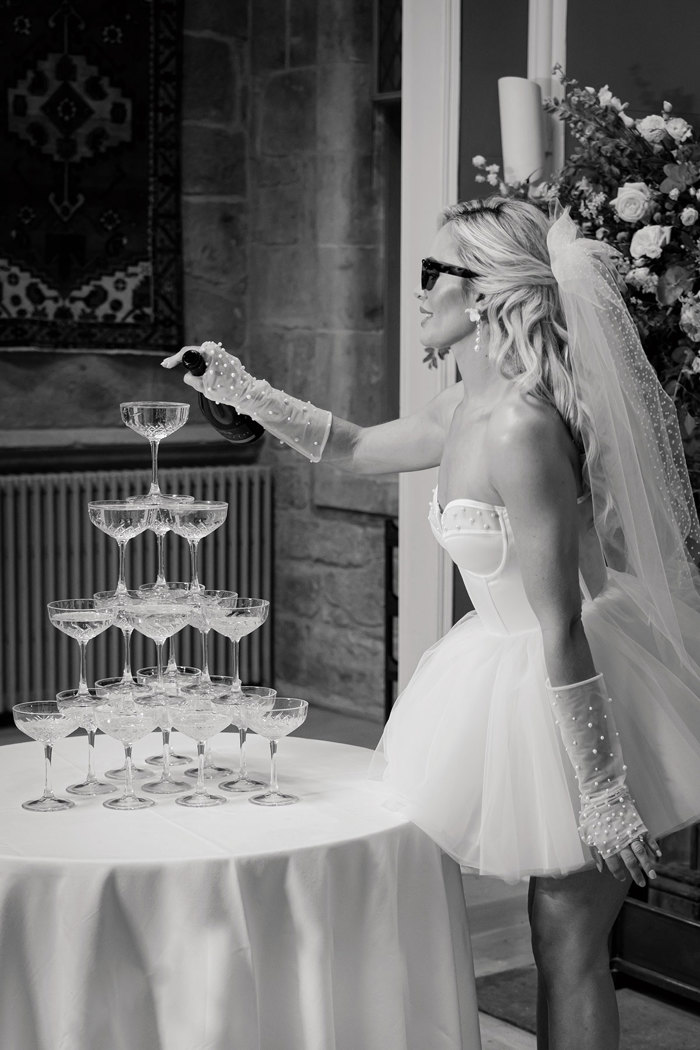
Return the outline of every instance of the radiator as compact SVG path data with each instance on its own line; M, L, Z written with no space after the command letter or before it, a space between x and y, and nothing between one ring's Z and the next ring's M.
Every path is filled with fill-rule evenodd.
M149 490L150 471L106 471L44 474L8 475L0 477L0 710L8 711L14 703L35 699L52 699L58 690L78 685L78 645L49 623L46 602L63 598L90 597L95 591L115 588L118 574L117 543L92 525L86 508L89 500L122 498ZM226 523L199 543L198 576L205 587L235 590L242 596L271 597L272 520L271 471L264 466L200 467L159 470L161 491L195 495L197 499L224 500L230 504ZM272 684L272 617L263 627L241 642L241 678L248 683ZM87 644L88 681L120 673L122 668L122 635L114 626ZM148 530L127 545L126 578L129 587L156 580L156 536ZM166 536L166 576L170 580L190 580L188 543L171 533ZM178 662L201 666L200 634L188 626L174 640ZM211 673L230 672L230 642L213 632L208 636ZM155 643L134 631L132 639L132 669L155 664Z

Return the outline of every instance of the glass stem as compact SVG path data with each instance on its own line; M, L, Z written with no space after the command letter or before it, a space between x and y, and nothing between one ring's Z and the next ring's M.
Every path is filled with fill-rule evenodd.
M157 656L157 684L159 692L163 694L165 689L163 677L164 642L156 642Z
M177 661L175 651L174 635L169 638L169 655L167 664L166 673L173 674L177 674Z
M132 626L126 626L121 628L124 642L124 664L122 676L122 680L131 684L132 680L131 655L131 638L133 631Z
M45 776L43 798L52 798L54 797L51 785L52 751L52 744L47 743L44 745L45 771Z
M247 737L247 727L243 725L239 725L239 731L240 759L239 777L243 779L247 778L247 767L245 746Z
M124 594L127 592L127 588L125 580L125 565L126 545L128 541L121 539L117 539L119 558L118 581L115 593L120 594Z
M160 490L158 482L158 452L159 440L150 439L152 459L152 479L150 489L150 495L160 495Z
M197 748L198 770L196 789L196 794L201 795L205 794L204 769L205 741L197 741Z
M79 641L79 677L78 694L84 696L89 694L86 679L86 649L87 643L84 641Z
M241 688L241 682L239 674L239 649L240 641L237 639L232 639L232 648L233 654L232 665L233 691L236 692L240 692Z
M208 664L208 630L199 631L201 636L202 658L201 680L207 683L211 682Z
M277 766L276 757L277 759L277 750L278 742L275 740L270 740L271 765L269 790L274 793L278 793Z
M125 754L125 786L124 797L134 797L133 778L132 751L132 744L124 744Z
M86 779L88 783L92 782L96 779L94 772L94 753L96 730L94 729L87 729L88 749L88 767Z
M162 780L170 780L170 728L166 729L162 729L163 751L163 769Z
M189 541L191 568L190 591L198 591L200 588L198 577L198 540L190 540Z
M164 542L165 536L158 532L156 536L157 542L157 557L158 569L156 581L156 585L163 588L167 582L165 574L165 555Z

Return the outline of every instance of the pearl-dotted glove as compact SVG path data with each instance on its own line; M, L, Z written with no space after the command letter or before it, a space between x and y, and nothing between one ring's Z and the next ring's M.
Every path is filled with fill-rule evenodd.
M602 673L589 679L553 688L547 679L547 689L566 751L575 769L580 790L581 806L579 818L579 834L585 844L596 848L604 860L616 853L648 831L627 788L622 752L612 710L612 699L608 695Z
M211 400L232 405L236 410L254 419L277 438L314 462L320 460L330 432L333 414L292 397L273 387L265 380L257 379L249 374L239 359L225 351L221 345L210 341L205 343L198 349L208 362L207 369L198 380L191 376L186 376L185 381L199 389Z

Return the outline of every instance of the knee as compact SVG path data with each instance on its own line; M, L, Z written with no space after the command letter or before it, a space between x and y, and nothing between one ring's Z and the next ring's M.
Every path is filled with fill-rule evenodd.
M533 953L538 970L547 985L578 984L595 974L609 972L609 957L607 937L597 937L588 929L583 929L573 924L564 924L539 915L533 918L531 926L531 941Z

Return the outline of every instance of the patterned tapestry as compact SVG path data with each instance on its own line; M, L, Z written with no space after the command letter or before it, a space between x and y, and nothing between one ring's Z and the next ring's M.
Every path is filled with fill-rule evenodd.
M0 5L0 66L2 70L0 140L0 338L1 348L129 349L166 350L181 342L180 192L179 183L179 98L180 0L4 0Z

